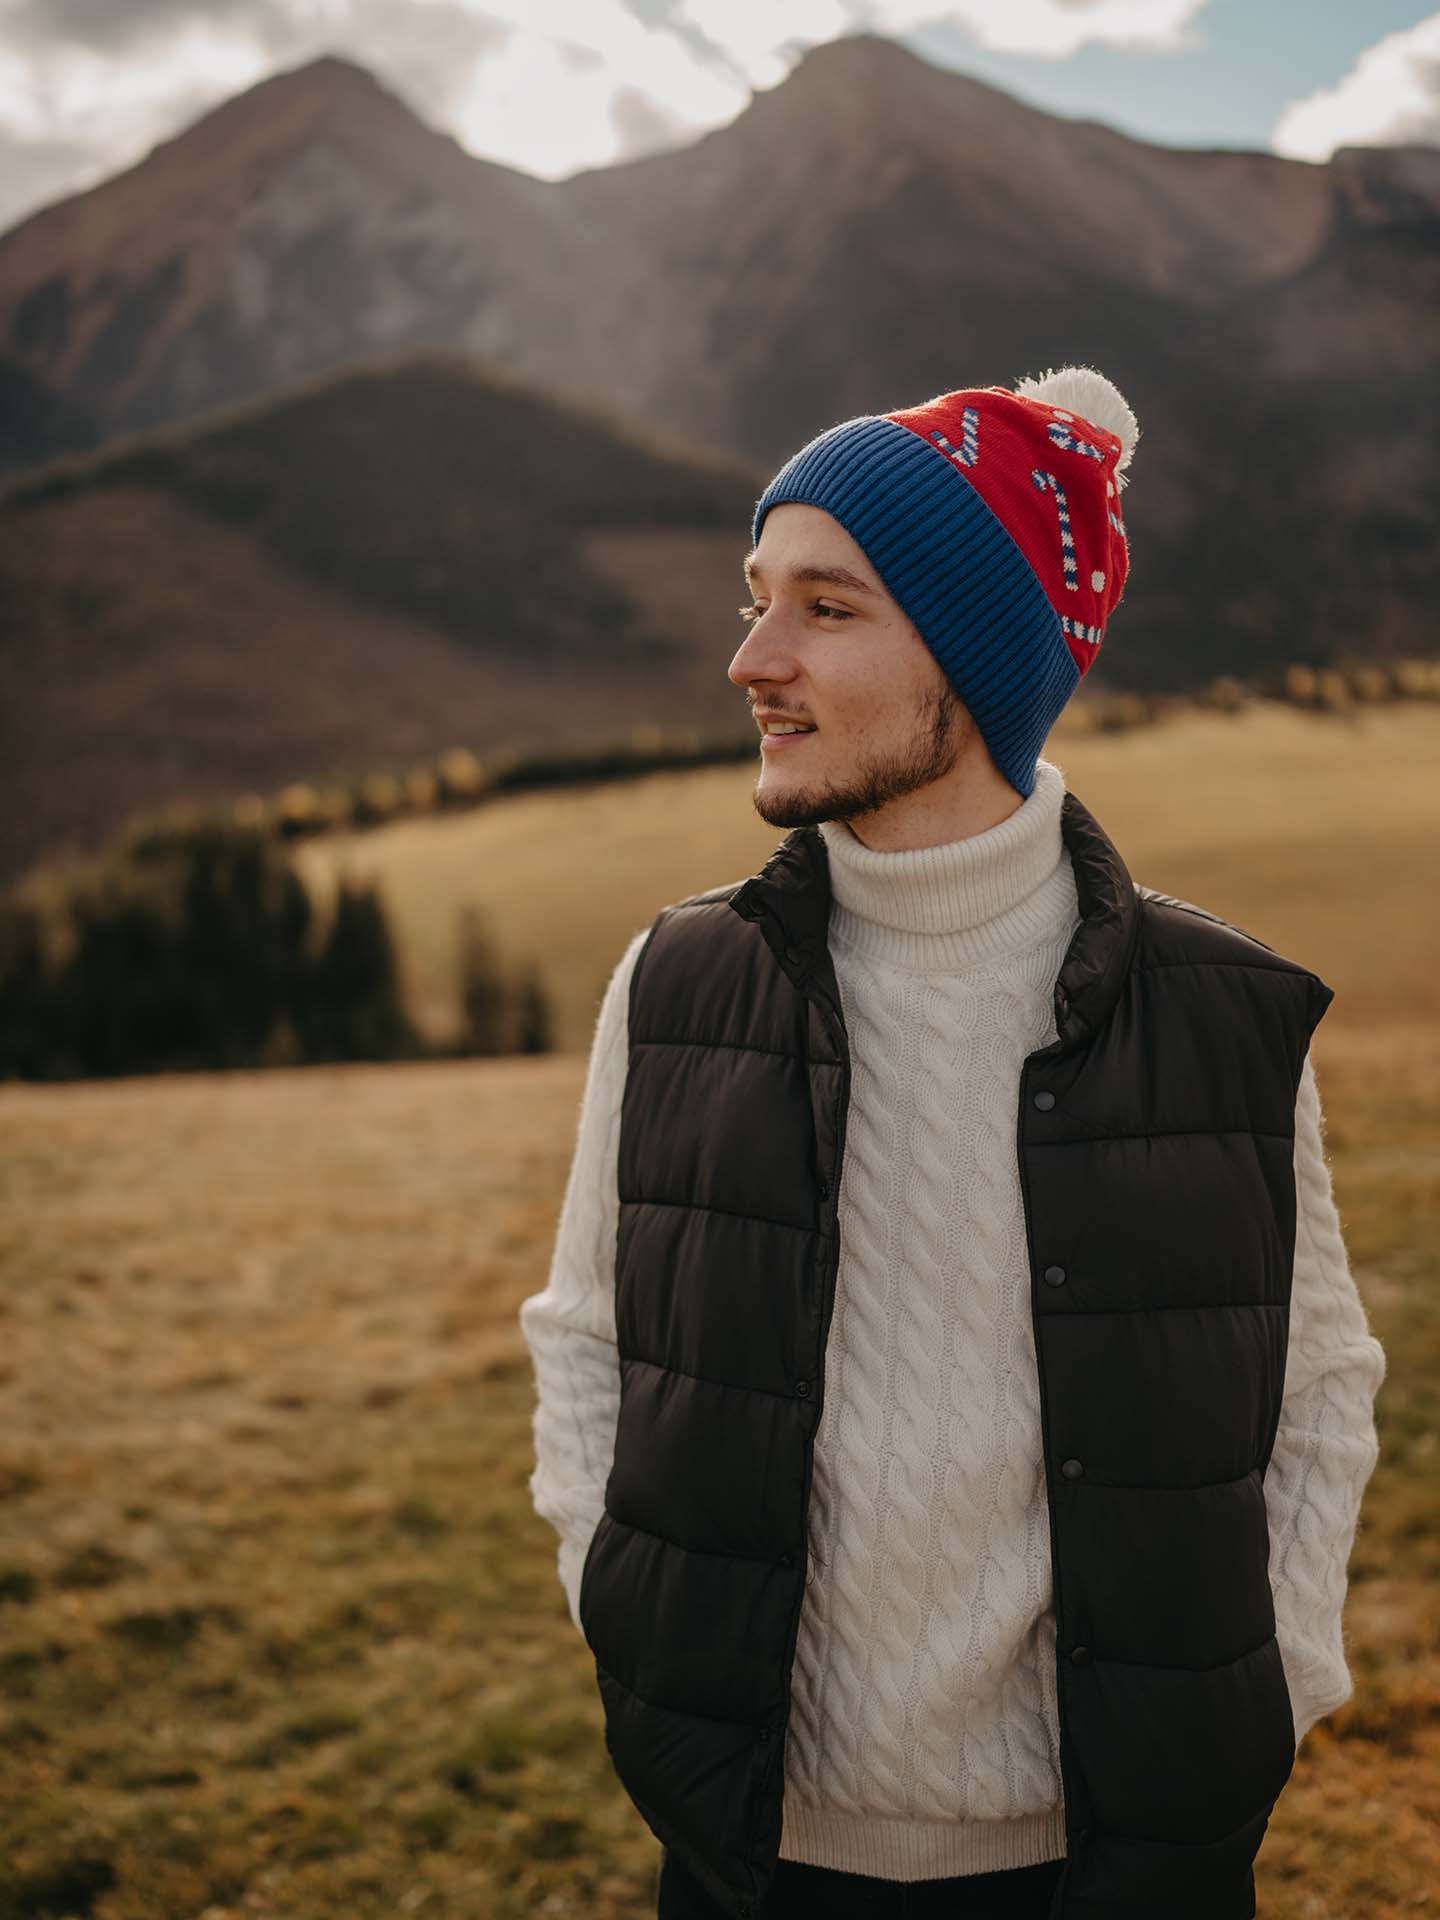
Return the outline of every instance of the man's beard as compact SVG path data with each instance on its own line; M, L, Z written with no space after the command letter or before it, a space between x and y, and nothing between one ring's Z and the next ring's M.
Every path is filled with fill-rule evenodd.
M752 797L757 814L771 825L787 828L814 825L824 821L843 821L874 812L885 805L927 785L949 772L959 758L965 736L962 722L964 710L948 680L924 696L917 716L921 722L909 751L889 757L863 759L855 777L844 786L800 788L781 795L763 795L758 781Z

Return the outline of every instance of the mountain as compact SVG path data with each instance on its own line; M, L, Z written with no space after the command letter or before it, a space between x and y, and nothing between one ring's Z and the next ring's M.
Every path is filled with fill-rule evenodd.
M521 360L516 344L531 333L543 352L551 310L566 333L571 269L584 248L550 187L522 173L470 157L450 137L431 130L368 72L347 60L327 57L268 79L227 102L106 183L36 212L0 238L0 361L65 401L45 451L61 451L270 393L377 351L466 343L498 360ZM28 465L37 433L25 424L0 430L0 466Z
M252 86L102 185L34 213L0 239L0 377L31 382L26 406L5 412L0 468L269 392L376 352L450 344L547 386L766 465L827 421L958 384L983 384L1066 358L1120 363L1135 381L1163 385L1195 354L1230 352L1273 377L1434 376L1440 335L1427 321L1440 281L1440 148L1343 149L1325 166L1246 151L1171 149L1033 108L965 74L939 69L886 38L860 33L811 49L786 80L690 147L549 182L468 155L356 64L330 55Z
M732 461L712 460L438 351L318 380L288 396L51 464L0 498L0 670L8 696L0 709L0 873L11 873L61 846L91 847L131 809L186 795L205 797L417 761L458 743L478 750L572 743L652 724L744 730L745 699L724 677L739 631L742 535L761 477Z
M587 299L584 344L565 369L531 360L536 379L604 384L613 405L769 467L833 419L905 405L957 385L1012 384L1021 375L1073 360L1105 369L1131 400L1143 428L1125 504L1134 564L1102 668L1111 681L1173 690L1284 660L1434 650L1440 551L1432 532L1440 511L1440 328L1440 148L1343 149L1326 166L1241 151L1176 151L1035 110L965 75L939 70L888 40L861 35L819 46L735 121L684 150L582 175L564 184L587 228L614 233L632 289L601 281ZM658 287L667 299L637 301L632 290Z
M863 33L817 47L735 119L684 149L548 183L468 156L354 63L328 57L251 87L103 185L35 213L0 239L0 462L12 479L0 516L5 660L28 674L0 745L33 773L40 739L95 758L52 794L37 774L27 789L48 828L77 830L162 784L291 778L330 761L429 749L443 723L536 740L587 721L729 714L712 649L727 650L752 496L779 460L831 421L1078 360L1108 371L1132 402L1143 428L1125 501L1133 565L1096 682L1175 691L1284 662L1433 651L1440 586L1440 438L1434 431L1440 363L1440 149L1343 149L1324 166L1250 152L1173 150L1040 110ZM649 478L611 496L606 457L588 455L567 495L576 420L585 446L650 447ZM685 649L707 648L700 681L681 682ZM549 553L528 537L553 524Z
M891 41L859 35L818 47L736 121L685 150L581 175L565 184L586 225L615 233L634 285L674 288L671 298L637 306L613 286L596 288L587 306L587 340L618 404L642 417L669 416L687 434L775 460L821 417L901 404L953 385L1005 381L1061 358L1160 353L1174 330L1209 322L1236 290L1284 276L1312 258L1328 226L1330 193L1323 170L1258 154L1181 152L1138 142L1102 126L1052 117L968 76L935 68Z
M613 401L640 417L664 417L685 434L771 462L823 419L902 403L954 385L1004 381L1064 358L1121 362L1136 380L1173 378L1182 355L1245 344L1265 373L1364 377L1376 369L1413 375L1440 366L1440 333L1424 320L1440 279L1440 149L1344 150L1326 167L1254 152L1174 150L1132 139L1104 126L1045 114L963 74L939 70L888 40L859 35L820 46L736 121L681 152L583 174L564 184L586 227L615 234L633 286L599 285L586 305L587 379L606 378ZM1411 320L1402 337L1347 322L1352 306L1397 300ZM632 286L674 289L665 302L635 302ZM1306 301L1334 292L1347 325ZM562 370L535 357L529 371L551 383Z

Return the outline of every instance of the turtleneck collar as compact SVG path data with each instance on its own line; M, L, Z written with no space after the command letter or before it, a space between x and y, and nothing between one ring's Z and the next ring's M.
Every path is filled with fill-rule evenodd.
M832 899L830 936L887 962L914 969L957 967L998 957L1067 935L1079 916L1075 882L1059 824L1066 785L1061 768L1042 757L1037 762L1035 788L1007 818L982 832L935 846L892 852L869 850L845 821L823 821L818 828L827 846Z

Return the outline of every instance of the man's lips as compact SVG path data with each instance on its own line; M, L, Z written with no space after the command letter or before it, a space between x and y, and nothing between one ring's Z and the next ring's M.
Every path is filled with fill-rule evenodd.
M773 746L803 737L808 733L819 730L815 724L781 710L757 706L752 708L752 717L760 731L762 746L768 741ZM768 730L772 727L794 727L798 731L773 733Z

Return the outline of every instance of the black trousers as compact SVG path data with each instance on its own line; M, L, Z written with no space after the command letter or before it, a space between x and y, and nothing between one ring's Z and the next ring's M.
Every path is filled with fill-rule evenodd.
M907 1882L886 1880L781 1859L754 1920L1045 1920L1064 1862L1059 1860L1033 1866L976 1875ZM657 1920L723 1920L724 1911L663 1846L657 1885Z

